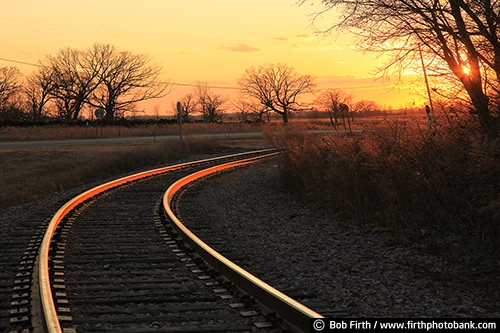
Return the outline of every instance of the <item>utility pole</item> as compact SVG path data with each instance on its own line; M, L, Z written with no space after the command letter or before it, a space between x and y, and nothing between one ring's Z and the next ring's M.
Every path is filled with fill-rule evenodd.
M434 119L434 109L432 100L431 93L429 86L426 70L425 64L424 62L421 48L419 43L419 52L421 60L423 70L424 78L426 86L429 102L430 109L431 113L432 119Z
M177 102L177 110L178 112L177 117L177 121L180 128L180 141L182 144L183 139L182 126L182 106L181 102Z

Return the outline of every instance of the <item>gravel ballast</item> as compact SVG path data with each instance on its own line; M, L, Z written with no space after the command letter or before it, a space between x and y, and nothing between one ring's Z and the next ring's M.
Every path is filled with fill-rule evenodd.
M188 190L187 195L196 199L196 210L181 211L183 220L189 226L191 216L203 216L205 223L221 233L225 241L219 246L221 251L244 252L249 259L243 261L244 268L276 288L281 290L298 289L317 294L320 299L351 317L394 317L421 318L425 317L472 318L500 317L498 286L476 287L458 283L453 277L460 273L459 269L438 257L421 254L411 249L387 245L385 235L368 233L350 224L317 213L282 189L277 158L214 176ZM63 192L29 203L0 210L0 224L4 242L9 241L20 225L26 225L29 232L24 231L27 244L39 225L68 200L90 186L86 185L72 190ZM7 307L10 300L10 289L2 303ZM21 259L23 249L21 245L16 262ZM14 276L5 278L13 283Z
M345 309L342 315L352 317L463 318L500 317L500 310L497 303L485 300L482 296L498 292L496 285L489 288L470 287L453 279L461 271L442 258L423 254L411 249L388 244L386 234L368 233L353 225L318 213L297 200L281 186L278 159L273 159L258 164L242 167L235 171L221 173L194 185L182 196L180 207L180 214L185 225L194 227L199 218L203 216L203 224L212 226L209 232L217 231L225 241L212 246L220 252L244 252L250 258L242 263L242 267L279 290L302 290L308 293L317 294L321 301L331 304L332 309ZM183 204L184 197L189 200L190 204ZM202 230L198 237L204 238Z

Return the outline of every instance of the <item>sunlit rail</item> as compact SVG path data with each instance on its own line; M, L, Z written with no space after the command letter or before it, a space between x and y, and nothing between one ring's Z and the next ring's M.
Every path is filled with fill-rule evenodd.
M45 233L39 250L38 265L38 284L41 310L43 318L41 318L45 327L45 331L51 333L63 333L59 320L53 297L49 272L49 253L52 239L58 226L66 215L76 208L80 204L93 197L118 186L147 177L158 175L171 171L220 160L254 154L261 154L271 151L271 149L266 149L257 151L235 154L189 162L155 169L146 171L120 178L93 188L73 198L60 208L52 218Z
M163 205L166 213L172 221L172 226L188 245L194 249L203 260L241 289L255 299L262 305L282 318L295 330L301 332L309 332L310 318L322 318L324 317L310 309L267 284L232 262L210 247L195 235L176 217L171 208L171 202L177 192L182 188L191 182L203 177L226 169L244 165L272 156L279 153L268 154L243 160L227 163L199 171L183 178L172 185L166 192L163 199Z

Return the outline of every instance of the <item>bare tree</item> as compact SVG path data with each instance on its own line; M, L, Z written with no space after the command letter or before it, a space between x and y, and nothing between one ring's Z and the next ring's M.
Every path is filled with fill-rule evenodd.
M52 93L55 88L55 83L52 77L52 71L46 67L39 67L38 70L32 73L27 77L25 85L23 87L23 91L26 98L27 107L32 119L39 119L44 117L48 113L45 109L48 102L53 98Z
M380 110L380 106L374 101L366 100L362 100L357 102L356 102L353 107L357 112L364 114L368 114L372 112Z
M22 120L26 116L22 108L20 95L23 77L20 71L14 67L4 67L0 69L0 119Z
M6 108L10 104L14 103L14 97L20 90L22 86L22 76L20 72L17 68L13 67L4 67L0 69L0 108Z
M348 105L350 105L353 99L353 95L339 89L329 89L321 92L318 96L315 102L317 105L323 108L328 112L332 126L337 128L339 116L340 118L341 116L344 129L346 130L346 118L350 129L350 120L349 109Z
M492 99L498 100L500 81L500 44L498 24L500 20L500 3L496 1L454 0L428 0L406 1L378 0L323 0L324 9L319 15L334 9L340 14L339 18L326 29L321 29L324 33L336 29L352 31L359 37L358 45L365 50L372 51L393 52L392 60L381 71L385 71L395 66L400 71L410 64L418 62L420 49L426 56L428 69L443 76L445 68L448 73L453 73L454 77L463 87L470 99L482 127L488 131L495 130L498 125Z
M256 68L254 67L247 69L238 82L241 88L242 93L257 100L265 107L281 115L284 123L288 123L289 112L298 110L301 106L298 100L298 96L307 93L311 92L315 84L312 76L306 75L300 75L291 67L285 64L270 64L262 65Z
M249 121L261 123L265 120L263 118L266 113L268 114L269 110L267 107L261 104L255 99L246 100L239 97L237 101L232 103L241 113L241 117L242 121Z
M211 91L206 82L198 82L198 85L195 87L194 91L199 107L199 109L203 116L205 122L216 122L221 120L224 112L224 105L227 101L227 98L221 95L215 94Z
M51 95L56 99L56 105L59 110L59 115L64 118L75 120L80 116L80 113L90 95L97 87L101 83L100 80L102 68L102 62L98 59L95 48L91 48L89 52L81 51L69 48L66 48L59 51L59 53L55 56L48 55L41 63L43 70L51 71L51 77L53 78L55 86L51 91Z
M161 105L157 104L153 107L153 113L156 119L157 122L160 118L160 106Z
M50 91L50 96L55 99L55 104L59 111L60 116L67 119L78 119L82 109L86 105L105 109L107 119L111 119L127 110L132 111L137 102L149 99L163 97L169 84L159 82L161 67L152 63L149 57L142 55L134 55L129 52L119 52L115 47L108 44L96 44L83 51L67 48L62 50L55 56L47 56L41 63L41 72L45 74L40 80L50 77L54 85Z
M120 52L114 46L107 44L94 44L89 54L100 69L98 73L98 80L99 84L96 89L92 91L87 100L90 105L104 109L106 119L111 120L126 111L130 111L135 103L149 99L160 98L171 92L166 90L170 83L158 81L162 69L159 65L151 63L151 59L144 55L135 55L129 52L124 51Z
M193 115L197 112L198 112L197 108L197 104L196 97L193 93L187 93L180 101L182 107L181 112L182 121L184 122L188 122L192 121ZM172 109L175 110L174 113L177 114L177 109L176 104L172 103Z

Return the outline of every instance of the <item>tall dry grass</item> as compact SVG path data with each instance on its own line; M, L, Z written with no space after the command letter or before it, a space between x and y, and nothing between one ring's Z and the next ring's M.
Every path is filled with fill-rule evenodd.
M274 146L285 151L282 155L282 167L285 180L292 186L308 193L309 197L322 204L322 208L345 219L349 218L374 232L390 232L393 241L414 246L444 255L459 262L480 267L484 271L500 269L500 139L489 138L475 129L459 124L443 126L433 130L418 122L406 122L394 122L381 129L366 132L361 135L335 135L315 136L290 128L283 128L277 133L266 133Z
M124 145L63 148L45 148L33 150L7 151L0 152L0 188L0 209L9 206L29 201L48 194L60 191L125 172L130 172L142 167L160 165L194 153L214 151L220 144L207 138L198 141L192 137L196 134L205 134L247 132L260 132L262 127L238 122L220 124L188 123L183 125L184 144L179 145L177 140L160 140L164 143L129 145ZM0 141L53 140L80 139L102 137L109 138L118 137L180 135L178 124L143 124L135 123L128 126L104 125L101 133L101 126L51 125L27 127L0 127Z
M50 194L66 190L82 185L97 181L101 181L144 168L159 165L165 165L194 154L214 152L217 148L217 143L210 140L201 140L185 139L182 145L177 141L165 141L161 143L130 146L123 145L96 147L52 148L6 152L2 152L0 158L0 182L2 189L0 193L0 209L10 206L30 201Z
M62 125L54 125L23 127L11 126L0 127L0 141L25 141L48 140L82 139L97 138L135 137L140 136L154 136L179 135L179 126L176 124L160 124L142 124L130 126L105 125L101 127L92 125L88 126ZM233 123L215 123L211 124L199 123L189 123L183 124L183 134L187 135L198 134L208 134L238 132L247 132L260 131L260 127L249 124L235 122Z

